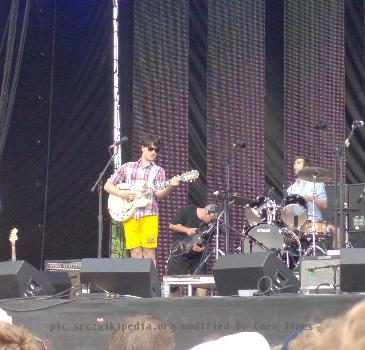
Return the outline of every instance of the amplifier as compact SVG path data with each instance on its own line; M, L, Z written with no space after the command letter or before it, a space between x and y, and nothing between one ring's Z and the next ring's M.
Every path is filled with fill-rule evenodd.
M319 286L325 284L338 285L340 281L340 256L336 255L332 256L327 255L323 256L307 256L303 257L300 263L299 269L300 273L300 279L301 289L315 289Z
M45 271L54 271L67 272L70 278L73 287L77 290L77 289L81 290L80 283L80 278L81 260L46 260L45 263Z

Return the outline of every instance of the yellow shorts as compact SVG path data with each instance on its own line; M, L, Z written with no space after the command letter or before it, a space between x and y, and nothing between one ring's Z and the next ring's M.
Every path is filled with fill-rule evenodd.
M123 223L126 240L126 249L133 249L138 247L151 248L156 248L158 241L158 216L147 216L137 219L129 219Z

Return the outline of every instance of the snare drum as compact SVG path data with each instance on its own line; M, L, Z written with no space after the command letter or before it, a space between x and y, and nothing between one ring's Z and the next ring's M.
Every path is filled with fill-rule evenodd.
M324 238L328 238L332 236L333 234L329 224L325 222L314 222L314 223L316 230L316 237L317 239ZM307 222L301 226L300 229L300 234L306 237L311 238L312 234L311 229L312 231L313 223L311 222Z
M304 225L306 223L307 217L306 200L302 196L294 194L296 195L292 195L285 197L281 205L282 209L281 212L281 216L282 220L285 224L291 228L295 229L300 226Z

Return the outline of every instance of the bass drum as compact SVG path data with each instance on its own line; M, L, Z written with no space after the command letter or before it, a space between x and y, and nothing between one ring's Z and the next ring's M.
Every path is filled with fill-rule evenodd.
M246 253L263 252L270 251L275 255L282 259L291 268L293 268L299 260L301 253L301 243L299 238L291 231L285 227L281 228L275 225L262 223L251 228L247 231L243 241L243 252Z

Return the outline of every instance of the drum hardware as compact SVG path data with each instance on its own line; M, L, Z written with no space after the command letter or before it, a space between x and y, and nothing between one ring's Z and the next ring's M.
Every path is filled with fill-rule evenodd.
M300 240L292 231L285 227L280 227L273 224L261 223L252 227L246 232L242 236L244 252L248 252L250 253L264 251L270 252L279 257L290 268L295 268L299 263L302 252L302 248Z
M220 225L219 224L220 219L225 213L224 209L218 216L216 222L216 234L215 238L216 240L215 245L215 249L213 249L210 255L215 253L215 258L217 262L219 255L225 255L225 254L219 247L219 229Z
M303 225L307 221L307 217L306 200L301 196L296 194L292 194L285 197L282 202L281 207L282 207L281 214L281 218L283 222L293 230L299 229L299 227Z
M229 242L230 236L230 228L231 230L230 221L230 207L232 204L243 205L248 205L254 201L246 197L241 196L236 192L231 194L230 189L226 191L217 191L213 192L217 199L223 201L223 206L222 204L223 211L218 215L217 224L216 249L215 247L216 259L218 259L219 254L222 255L229 254L230 252ZM219 220L223 215L223 230L225 234L225 253L219 247ZM227 168L227 175L226 173L227 181L226 187L230 188L229 187L229 171Z
M230 255L230 222L231 220L229 207L232 199L234 204L234 198L231 198L232 195L230 185L231 167L231 163L236 151L240 149L244 149L247 145L241 140L237 140L233 145L230 151L227 155L225 162L225 186L224 197L223 204L224 202L223 218L224 224L223 222L223 227L225 234L225 245L226 253Z
M250 253L252 253L252 249L253 243L257 246L261 248L262 250L267 251L274 252L272 251L279 252L275 249L270 249L260 242L253 237L246 233L246 234L243 235L243 240L249 240ZM277 255L276 253L275 255Z
M327 251L323 249L323 248L318 245L312 243L304 253L303 256L308 256L310 252L314 253L310 255L315 256L316 256L316 250L318 250L325 255L327 254Z
M271 223L280 221L280 207L273 200L268 197L258 197L256 201L246 205L244 209L245 215L249 224L252 226L254 226L260 223L267 222Z
M318 248L322 253L327 254L321 247L316 247L317 228L315 220L315 214L316 210L315 201L316 197L315 184L321 182L330 182L333 178L333 174L332 170L322 168L318 167L305 167L298 172L298 177L306 181L313 182L312 199L312 213L311 211L312 219L312 224L310 234L312 236L312 240L311 244L308 248L304 254L304 256L308 255L311 250L314 257Z

